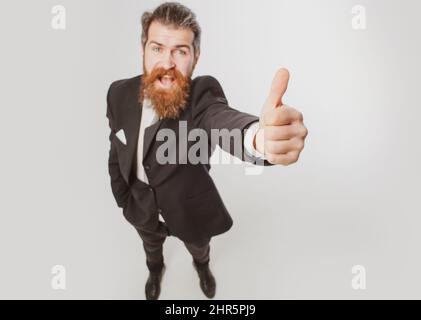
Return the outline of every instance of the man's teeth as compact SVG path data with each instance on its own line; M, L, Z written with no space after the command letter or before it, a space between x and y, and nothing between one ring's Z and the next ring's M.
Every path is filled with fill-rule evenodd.
M164 76L160 78L160 82L165 85L169 85L173 83L172 82L175 80L172 77L168 76Z

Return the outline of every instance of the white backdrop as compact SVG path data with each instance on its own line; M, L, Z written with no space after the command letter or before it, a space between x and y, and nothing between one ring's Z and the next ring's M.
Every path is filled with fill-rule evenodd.
M245 165L213 166L211 173L234 220L234 227L227 233L211 241L211 266L217 281L216 299L369 298L420 298L420 172L421 148L419 119L421 115L419 99L421 4L416 0L340 0L192 1L182 1L195 11L203 30L201 57L195 75L211 74L221 82L231 107L258 115L268 92L273 75L278 67L288 67L292 76L284 102L302 111L309 134L299 163L286 167L267 167L260 176L245 175ZM0 269L0 298L75 299L144 299L144 288L147 272L141 240L124 218L111 193L107 165L109 142L105 98L109 84L115 80L141 74L140 19L142 12L155 8L161 1L5 0L0 3L2 115L0 119L1 136ZM189 253L180 241L172 237L166 241L164 251L167 267L162 286L161 299L203 299ZM51 8L59 4L66 8L66 30L53 30ZM54 265L63 265L66 271L66 290L56 290L51 286ZM354 30L352 8L362 4L366 10L366 30ZM366 272L366 290L355 290L352 285L354 265L362 265Z

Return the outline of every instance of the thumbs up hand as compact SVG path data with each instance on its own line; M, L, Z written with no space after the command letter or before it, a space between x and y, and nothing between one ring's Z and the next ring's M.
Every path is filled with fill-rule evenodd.
M267 161L273 164L277 164L288 165L294 163L298 160L300 153L304 147L304 141L308 133L307 129L303 123L303 116L300 112L293 108L283 104L282 99L287 89L289 78L289 72L285 69L279 69L274 77L269 95L262 109L259 121L259 129L254 138L254 146L256 150L265 155Z

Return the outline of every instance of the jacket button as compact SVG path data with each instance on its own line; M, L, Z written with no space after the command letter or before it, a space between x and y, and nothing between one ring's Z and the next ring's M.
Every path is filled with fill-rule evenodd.
M150 166L149 165L145 165L144 168L146 170L150 170Z
M148 191L151 191L152 193L153 189L152 187L147 188L150 190Z
M159 208L157 211L159 215L160 214L162 213L162 209Z

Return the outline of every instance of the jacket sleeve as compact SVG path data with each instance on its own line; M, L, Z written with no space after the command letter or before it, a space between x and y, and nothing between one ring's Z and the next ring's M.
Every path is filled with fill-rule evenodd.
M115 137L115 133L113 110L111 103L111 98L112 83L107 94L107 111L106 115L108 119L110 131L109 138L110 146L108 162L108 169L110 177L111 185L112 192L117 203L118 207L122 208L126 205L128 198L130 194L130 189L126 182L121 174L118 159L117 151L113 141Z
M192 96L191 98L193 117L196 126L205 130L209 138L219 132L219 137L213 139L215 143L212 142L212 149L216 143L225 151L238 158L243 161L257 165L272 166L272 164L266 160L255 157L249 153L244 146L244 139L247 128L252 124L259 120L258 116L239 111L229 106L222 88L217 80L210 76L203 76L196 79L192 89Z

